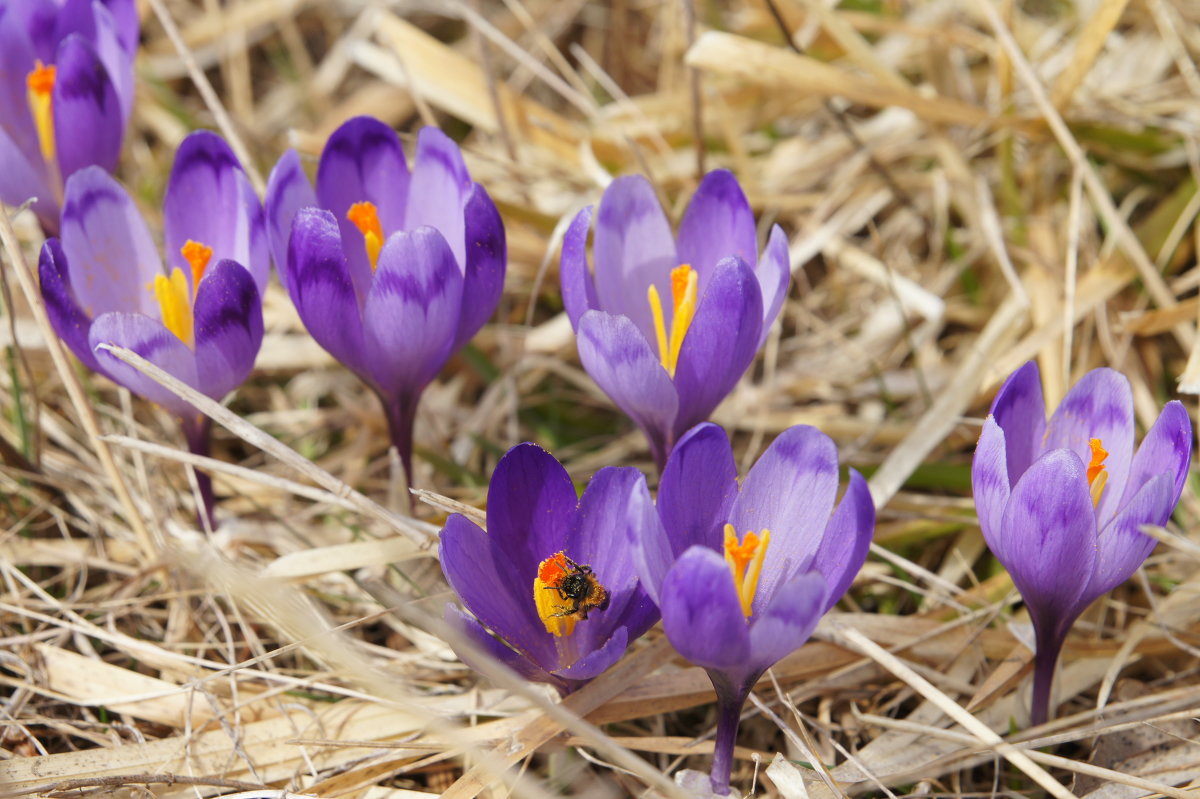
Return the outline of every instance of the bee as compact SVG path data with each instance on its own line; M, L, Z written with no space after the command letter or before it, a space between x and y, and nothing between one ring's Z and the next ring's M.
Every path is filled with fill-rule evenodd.
M568 568L556 584L546 586L545 590L557 590L561 598L572 603L569 610L551 615L561 617L577 616L581 619L586 620L590 611L595 610L605 611L609 606L610 596L606 588L599 582L590 566L577 563L561 552L558 557Z

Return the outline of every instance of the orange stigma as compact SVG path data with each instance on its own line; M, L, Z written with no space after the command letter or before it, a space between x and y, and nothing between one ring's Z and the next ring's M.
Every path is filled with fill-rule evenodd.
M191 267L193 294L198 290L198 285L205 272L213 253L212 248L190 239L181 247L181 254Z
M52 93L56 79L56 67L52 65L45 65L39 60L35 60L35 67L27 76L27 99L34 120L42 156L48 162L53 161L55 157L55 135L52 108Z
M378 259L384 240L382 228L376 208L372 202L362 201L352 205L347 213L347 219L355 225L363 235L366 249L372 270L376 268Z
M1103 462L1108 458L1108 451L1103 448L1101 440L1096 438L1090 439L1091 458L1086 471L1087 478L1094 507L1098 505L1109 474Z
M739 544L734 526L727 523L724 528L724 549L725 559L730 568L731 573L744 615L749 618L752 613L752 607L770 539L770 529L762 529L761 536L749 531Z
M682 264L672 270L670 274L673 305L673 317L669 335L666 327L661 300L656 286L650 285L647 292L652 314L661 363L671 377L675 376L683 341L695 315L698 298L698 273L687 264Z

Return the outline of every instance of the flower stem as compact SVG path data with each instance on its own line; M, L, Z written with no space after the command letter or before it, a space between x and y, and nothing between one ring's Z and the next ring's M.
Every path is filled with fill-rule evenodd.
M413 450L413 435L417 406L419 402L420 392L413 397L403 396L392 398L380 396L387 420L391 444L397 450L405 476L406 488L411 489L413 485L412 458ZM411 515L415 515L417 497L407 490L409 510Z
M729 676L713 670L707 670L716 692L718 717L710 781L713 792L722 795L729 794L737 732L740 724L740 715L751 687L757 681L757 677L739 680L730 680Z
M197 415L194 419L181 419L181 425L189 451L195 455L206 457L211 456L211 421L207 416ZM204 529L206 520L208 529L216 529L215 508L215 499L211 479L208 473L199 469L194 470L202 506L197 509L197 523Z
M1034 663L1034 675L1031 708L1031 726L1039 726L1048 720L1052 686L1057 664L1065 636L1052 633L1043 634L1041 630L1036 630L1036 649Z

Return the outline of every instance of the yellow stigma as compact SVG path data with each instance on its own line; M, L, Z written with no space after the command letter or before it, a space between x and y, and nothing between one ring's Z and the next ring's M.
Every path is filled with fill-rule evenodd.
M379 254L383 244L383 233L376 207L370 201L362 201L352 205L347 213L347 219L357 227L364 237L364 242L372 270L376 269Z
M34 69L27 76L27 95L29 105L35 124L42 156L48 162L53 161L55 157L55 135L52 108L52 93L56 77L56 67L52 65L44 65L40 60L36 60Z
M648 298L651 308L661 363L671 377L675 376L682 343L696 312L698 289L698 273L687 264L683 264L672 270L671 277L673 308L673 317L669 336L666 329L661 301L656 287L652 283L648 289Z
M1098 505L1108 478L1108 473L1104 463L1109 454L1103 447L1100 439L1094 438L1090 440L1091 456L1086 472L1094 507Z
M198 290L199 283L204 274L213 253L212 248L198 242L188 239L181 249L181 254L191 267L193 291Z
M734 583L744 615L749 618L752 613L752 607L770 538L770 529L762 529L761 536L751 532L747 532L740 545L733 525L727 523L724 528L724 548L725 560L729 565Z
M538 575L535 579L533 587L536 610L547 631L556 637L571 636L579 618L572 613L572 602L564 597L557 587L567 575L570 568L562 551L539 563Z
M194 324L187 279L182 270L175 268L168 277L160 274L155 276L153 290L161 310L162 321L165 327L191 348L194 342L193 338Z

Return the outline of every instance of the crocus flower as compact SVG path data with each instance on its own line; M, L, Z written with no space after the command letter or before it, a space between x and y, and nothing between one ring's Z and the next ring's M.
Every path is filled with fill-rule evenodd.
M424 388L494 312L500 298L506 266L506 246L502 220L484 188L470 178L458 147L436 127L420 130L411 175L395 131L377 119L358 116L339 127L324 146L313 191L294 150L286 152L270 175L266 203L272 251L297 311L313 338L372 388L384 406L390 433L411 485L412 432L417 406Z
M179 416L189 447L198 454L208 454L209 421L187 403L97 345L105 343L127 347L204 394L218 400L243 382L251 370L263 336L261 297L269 275L269 259L262 208L241 167L223 138L205 130L188 135L177 151L164 202L164 230L167 253L166 270L146 224L127 192L100 167L87 167L68 179L62 217L62 237L45 242L39 262L42 295L54 330L85 365ZM211 487L206 475L199 475L207 514L212 517Z
M711 778L713 792L728 794L734 744L742 707L754 684L769 667L805 642L824 613L844 594L866 558L874 525L874 508L866 482L853 468L842 501L834 506L838 487L838 455L832 439L812 427L796 425L780 434L754 465L740 487L729 439L719 426L703 423L685 434L671 454L662 475L656 506L662 523L651 534L628 538L643 585L661 610L664 630L678 653L707 671L717 695L718 723Z
M596 473L579 499L568 473L550 453L527 442L510 449L497 464L488 488L487 532L460 514L450 516L440 538L440 560L447 580L473 617L448 604L445 619L483 650L528 679L553 684L564 696L604 671L619 659L628 645L658 620L658 613L638 582L627 538L639 538L658 522L642 474L633 468L607 467ZM459 652L467 664L475 662L470 652Z
M576 216L564 237L560 272L564 305L577 336L580 361L594 380L643 431L659 469L682 433L707 418L736 384L755 356L784 300L790 277L787 240L779 226L773 226L763 257L758 257L755 221L745 196L731 172L715 171L705 176L685 212L677 240L649 182L641 176L618 177L604 192L597 215L593 249L595 274L590 273L585 249L593 210L588 206Z
M116 165L133 98L133 61L140 29L134 0L10 0L0 4L0 201L15 206L37 196L33 207L46 232L58 232L64 181L77 170L93 164L111 171Z
M1127 378L1106 367L1090 371L1072 388L1047 423L1038 367L1032 360L1012 374L997 394L975 451L972 473L973 491L982 532L990 549L1009 572L1026 605L1034 627L1036 649L1031 718L1034 725L1046 722L1055 666L1066 636L1075 619L1097 598L1124 581L1146 560L1156 541L1140 531L1143 525L1164 525L1180 498L1190 461L1192 433L1189 418L1181 402L1169 401L1135 453L1132 396Z

